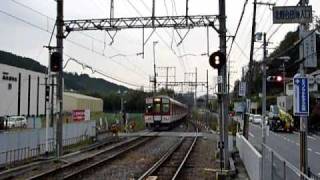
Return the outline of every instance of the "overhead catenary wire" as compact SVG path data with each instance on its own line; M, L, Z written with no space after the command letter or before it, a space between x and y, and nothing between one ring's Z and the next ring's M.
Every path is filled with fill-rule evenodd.
M50 33L51 35L51 32L42 27L32 23L21 18L11 14L7 12L0 9L0 13L4 14L19 21L31 26L47 33ZM68 40L68 42L70 42L76 44L78 43ZM127 81L126 84L131 85L133 84L131 83L127 83ZM122 83L126 81L124 81L120 80L119 82L123 82ZM78 46L82 46L81 44L78 44ZM84 46L83 46L84 48L88 48ZM115 79L118 79L116 78L112 77ZM140 85L139 87L141 87Z
M14 3L25 8L38 14L42 16L47 18L48 20L52 20L55 24L55 19L39 11L38 11L27 5L22 3L15 0L10 0ZM132 69L127 67L121 63L118 63L120 62L114 60L108 59L130 71L140 76L141 77L146 78L147 73L140 68L133 64L132 65L137 69L141 69L138 71L136 71ZM75 41L68 39L66 39L66 40L75 45L92 52L99 55L106 57L104 54L97 51L93 48L90 49L90 48ZM82 32L79 33L95 41L97 41L101 43L105 43L104 42L100 40L95 38L92 36ZM115 48L111 48L113 49L120 52L120 51ZM130 62L127 56L125 58ZM20 17L19 19L24 21L26 21L22 19ZM46 29L42 28L40 29L44 30ZM141 72L144 73L142 76ZM47 29L46 31L48 32L49 30ZM38 27L40 27L39 25Z
M93 74L94 73L97 73L104 76L105 77L109 79L117 82L120 83L133 87L137 87L138 88L142 87L147 88L147 86L145 85L139 85L128 82L125 81L111 76L106 73L91 66L85 63L84 63L77 59L65 53L65 56L69 58L68 59L65 64L63 68L67 68L65 67L67 66L69 61L71 61L75 62L80 65L91 70Z

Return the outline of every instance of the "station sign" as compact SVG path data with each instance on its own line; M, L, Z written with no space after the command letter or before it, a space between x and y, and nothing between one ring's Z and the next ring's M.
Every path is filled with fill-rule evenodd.
M294 115L297 116L309 116L309 87L308 78L299 76L296 75L293 80L294 86Z
M311 23L312 21L312 6L277 6L273 7L273 24L278 24L297 23Z

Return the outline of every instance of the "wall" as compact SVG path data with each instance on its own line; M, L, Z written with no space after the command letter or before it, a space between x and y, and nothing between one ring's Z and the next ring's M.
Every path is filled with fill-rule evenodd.
M20 111L20 115L28 115L28 95L29 79L29 75L31 76L30 81L31 79L30 86L30 115L36 115L37 105L37 88L38 84L37 79L39 76L39 115L45 114L44 102L45 88L44 83L45 85L45 74L35 72L7 65L0 64L0 93L1 98L0 105L0 116L13 115L18 115L18 93L19 75L20 72L21 76L21 92ZM12 80L5 79L5 77L8 77ZM11 84L11 89L8 88L9 84Z
M9 155L4 152L17 150L22 149L37 149L41 144L41 149L39 149L40 154L45 152L44 145L46 141L46 131L45 127L40 129L36 129L26 130L11 132L0 133L0 165L5 163ZM95 121L84 121L86 122L72 123L68 124L64 124L63 129L63 139L65 140L65 144L67 144L67 140L69 139L81 137L81 136L94 137L96 136L96 125ZM53 128L49 128L49 141L52 142L55 136ZM28 154L23 151L25 153L20 153L23 157L15 156L14 159L18 158L21 159ZM13 156L11 154L11 161Z
M239 151L240 156L244 164L250 179L255 180L261 180L262 178L262 157L260 153L241 135L238 133L237 132L236 140L236 144L237 148Z

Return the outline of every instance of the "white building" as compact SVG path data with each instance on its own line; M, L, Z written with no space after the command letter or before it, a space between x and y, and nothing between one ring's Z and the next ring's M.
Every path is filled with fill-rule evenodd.
M0 100L0 116L15 115L30 115L28 116L36 115L34 116L46 114L45 113L45 74L23 69L3 64L0 64Z
M316 70L318 71L315 71L307 75L307 76L309 79L309 92L319 92L320 76L320 70ZM294 92L293 91L293 83L291 79L290 82L286 84L286 93L288 96L292 96Z

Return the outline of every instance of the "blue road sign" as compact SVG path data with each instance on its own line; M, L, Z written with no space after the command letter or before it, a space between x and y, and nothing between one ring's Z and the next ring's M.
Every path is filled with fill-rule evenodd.
M294 85L294 115L297 116L309 116L309 85L308 78L306 77L296 77L293 79Z

